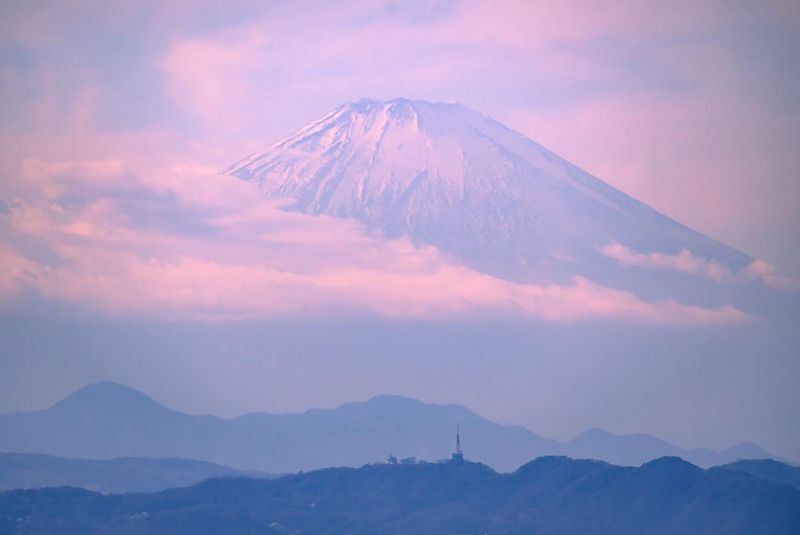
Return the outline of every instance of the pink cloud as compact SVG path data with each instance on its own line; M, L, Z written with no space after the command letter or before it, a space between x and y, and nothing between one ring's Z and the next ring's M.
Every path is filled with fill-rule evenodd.
M73 270L49 270L42 273L43 281L39 288L45 296L89 305L106 312L171 318L210 319L260 318L293 315L317 317L338 313L342 310L356 310L392 318L442 319L489 314L525 315L552 321L574 321L591 318L610 318L642 323L683 325L732 323L745 320L746 316L734 307L726 306L709 309L668 301L646 303L627 292L605 288L580 279L570 286L516 285L455 266L441 266L434 272L386 271L374 267L332 269L317 273L286 272L264 265L234 265L192 258L181 258L167 262L120 255L109 258L91 257L92 266L101 260L102 273L87 263L73 263Z
M121 162L26 162L12 188L14 209L4 217L17 242L30 238L47 244L59 261L48 263L29 258L6 242L1 250L5 265L0 275L0 295L12 300L28 288L45 296L107 313L143 317L202 320L329 315L348 311L398 318L451 318L500 314L538 318L550 321L577 321L594 318L645 323L686 325L731 323L745 320L747 315L732 307L703 308L671 301L645 302L628 292L604 287L578 277L569 285L511 283L455 264L433 247L418 248L403 240L383 241L364 233L356 222L324 217L310 217L281 211L275 203L265 201L251 185L191 165L139 174L129 172ZM139 224L137 209L153 215L164 209L172 211L167 225ZM80 203L62 202L64 194L82 199ZM174 228L175 221L184 221L186 225Z
M612 81L620 73L591 55L577 53L588 43L609 37L634 47L655 36L698 28L710 16L721 17L711 8L688 3L679 9L654 6L644 9L634 2L611 6L603 3L567 4L515 1L496 3L467 1L442 10L447 16L420 17L422 6L389 9L379 4L347 2L329 6L319 5L314 11L289 9L251 18L242 24L199 36L177 37L158 62L168 81L168 92L175 103L208 129L207 135L234 135L257 126L276 137L287 132L275 128L276 118L284 119L286 100L302 107L306 102L319 103L319 84L325 84L327 94L336 95L330 106L364 96L387 97L440 94L445 99L455 98L454 83L474 79L476 73L497 65L498 55L521 54L525 59L516 67L557 79Z
M31 277L36 273L37 265L32 261L17 253L12 247L0 240L0 302L7 302L17 298L23 291L25 286L36 281L31 281Z

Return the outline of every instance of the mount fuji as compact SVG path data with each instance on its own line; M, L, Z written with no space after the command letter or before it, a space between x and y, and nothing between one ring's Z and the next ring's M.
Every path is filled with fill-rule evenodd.
M417 245L432 245L474 269L515 281L564 280L578 274L618 286L653 288L670 279L690 289L681 293L697 296L698 285L710 286L681 273L656 272L623 266L603 252L603 247L622 246L639 254L689 255L712 263L729 273L742 272L754 259L694 231L607 184L521 134L480 113L458 104L399 99L384 101L364 99L344 105L288 137L234 164L226 173L256 183L267 197L287 199L286 209L310 215L326 215L360 220L370 231L386 238L404 237Z

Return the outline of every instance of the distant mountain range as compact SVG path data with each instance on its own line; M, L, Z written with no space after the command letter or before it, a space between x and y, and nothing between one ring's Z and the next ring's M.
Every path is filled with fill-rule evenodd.
M78 487L103 493L149 492L192 485L208 478L228 476L274 477L267 474L254 471L241 471L212 463L182 459L124 458L107 460L89 459L69 459L40 454L0 453L0 491L19 489L66 486Z
M332 468L270 480L243 478L211 479L195 486L156 493L109 496L73 488L15 491L0 494L0 533L186 534L225 534L283 533L346 534L514 534L531 533L554 534L800 534L800 491L791 486L768 481L738 471L721 468L704 470L676 458L662 458L637 467L617 467L599 461L575 460L564 457L543 457L526 464L510 475L499 474L478 463L389 464L369 465L358 468Z
M496 424L459 405L436 405L398 396L378 396L368 401L347 403L334 410L313 409L299 414L251 413L232 419L190 415L170 410L136 390L115 383L103 382L86 386L46 410L0 415L0 452L37 453L76 458L109 459L122 457L185 458L217 463L241 470L256 470L272 473L287 473L333 466L356 466L385 459L388 455L433 460L448 457L456 426L460 424L467 458L485 463L499 471L512 471L531 458L547 455L565 455L575 458L598 459L621 465L636 465L663 456L677 456L703 467L723 464L742 459L770 458L775 457L753 444L744 444L719 452L708 449L682 449L648 435L617 435L601 430L588 431L568 442L546 439L520 426Z

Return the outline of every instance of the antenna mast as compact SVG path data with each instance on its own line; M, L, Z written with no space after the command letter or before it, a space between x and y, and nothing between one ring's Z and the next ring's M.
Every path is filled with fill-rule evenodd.
M463 453L461 448L460 433L460 425L457 425L457 430L456 437L453 454L452 455L451 462L458 464L464 463Z

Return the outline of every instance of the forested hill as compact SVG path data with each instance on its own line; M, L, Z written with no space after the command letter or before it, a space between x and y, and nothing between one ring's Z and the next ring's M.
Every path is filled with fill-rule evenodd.
M269 480L245 478L215 478L191 487L148 494L104 495L68 487L0 493L0 533L118 534L135 533L169 534L334 533L472 534L535 533L643 533L800 534L800 491L788 485L777 484L743 473L721 468L704 470L676 458L661 458L636 468L620 467L597 461L575 460L563 457L543 457L530 462L511 474L499 474L484 465L443 463L396 465L369 465L359 468L331 468Z

